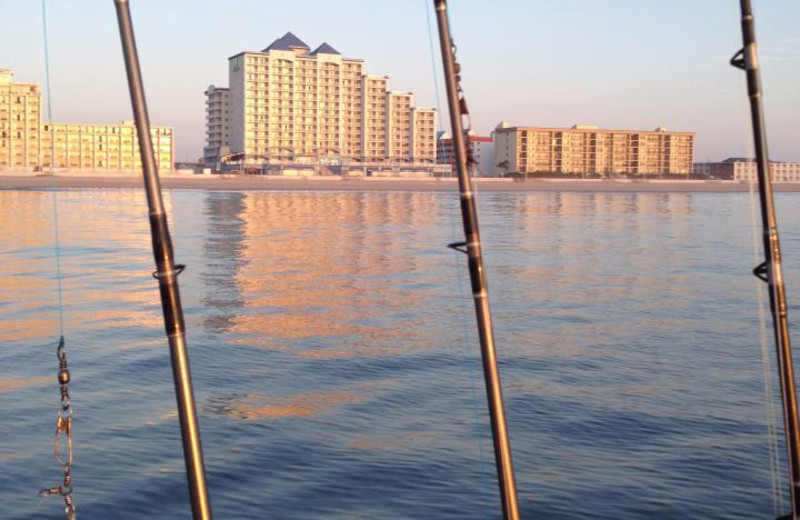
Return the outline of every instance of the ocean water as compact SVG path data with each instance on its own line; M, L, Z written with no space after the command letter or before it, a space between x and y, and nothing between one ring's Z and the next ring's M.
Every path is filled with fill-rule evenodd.
M217 519L485 519L501 517L465 258L444 246L461 237L456 195L439 193L235 192L167 191L177 261L189 265L180 279L212 504ZM787 507L783 456L770 465L769 402L764 376L773 374L771 318L760 319L759 284L750 272L756 262L749 194L481 193L479 207L522 516L527 519L764 519ZM63 276L63 307L74 413L74 495L79 519L169 519L190 517L169 361L152 261L144 196L135 190L89 189L57 191ZM57 393L55 344L58 334L52 191L0 191L0 519L62 519L60 498L39 499L38 489L57 485L61 474L52 454ZM800 195L782 194L777 197L791 320L800 316ZM769 368L765 373L761 340L766 341ZM780 414L772 413L781 449Z

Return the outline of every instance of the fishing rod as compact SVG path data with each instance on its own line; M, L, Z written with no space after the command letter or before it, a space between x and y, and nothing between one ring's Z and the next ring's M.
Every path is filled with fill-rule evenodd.
M476 165L471 150L466 146L462 118L469 113L460 83L460 67L455 58L455 46L450 35L446 0L434 0L444 71L452 133L453 146L459 186L465 241L450 244L449 247L467 254L471 283L476 314L492 430L494 451L504 520L519 520L519 510L512 457L506 421L503 397L494 339L488 295L488 287L483 263L476 205L468 168Z
M177 276L185 269L185 265L174 265L173 249L164 208L151 137L149 119L129 7L128 0L114 0L116 9L139 145L149 212L153 249L157 271L152 275L158 280L166 332L168 337L187 477L194 520L212 520L212 515L206 480L203 456L186 344L184 319L177 280Z
M755 147L758 184L762 219L765 260L753 270L754 275L768 284L770 304L774 328L780 386L781 391L788 457L791 499L791 514L780 518L797 520L800 513L800 431L798 419L798 408L789 330L786 296L782 270L781 255L770 174L763 106L763 101L753 13L750 0L740 0L742 20L743 48L736 53L730 61L731 65L746 71L747 82Z

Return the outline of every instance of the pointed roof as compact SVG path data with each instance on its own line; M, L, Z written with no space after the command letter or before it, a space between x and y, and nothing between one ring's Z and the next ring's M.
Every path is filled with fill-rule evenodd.
M306 44L291 32L287 32L284 36L275 40L261 52L266 52L272 50L282 50L289 51L296 48L309 49L309 46Z
M274 50L292 51L292 49L280 38L273 41L269 46L262 50L262 52L266 52Z
M291 32L287 32L281 39L291 48L302 48L309 49L309 46L306 44Z
M311 55L322 54L332 54L337 55L341 54L331 46L325 42L324 42L315 49L315 50L310 53Z

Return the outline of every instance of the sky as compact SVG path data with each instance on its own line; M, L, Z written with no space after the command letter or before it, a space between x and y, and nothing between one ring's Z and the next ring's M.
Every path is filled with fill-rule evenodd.
M662 125L671 130L696 132L695 161L753 155L744 73L727 65L730 58L741 46L738 0L508 0L501 2L450 0L451 23L474 129L486 135L502 120L521 126L567 127L577 123L609 128L650 130ZM243 0L130 0L152 123L176 127L176 161L194 161L201 156L204 138L204 92L208 85L227 86L227 58L242 51L258 51L290 30L313 48L325 40L346 57L364 58L366 73L390 76L391 90L415 92L415 105L446 109L438 46L432 55L429 36L436 38L434 18L429 34L428 21L432 0L339 0L335 1ZM62 122L110 123L132 118L113 0L46 0L53 121ZM754 0L771 159L800 161L800 3L795 0ZM46 73L41 2L37 0L0 0L0 68L14 69L16 81L45 84Z

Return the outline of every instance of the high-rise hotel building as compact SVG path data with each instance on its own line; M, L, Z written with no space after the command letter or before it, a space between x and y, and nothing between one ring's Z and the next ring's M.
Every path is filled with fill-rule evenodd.
M502 123L494 130L495 146L495 167L497 173L546 173L604 175L616 173L634 175L657 174L676 174L687 175L693 173L693 155L694 133L684 132L670 132L661 127L653 131L599 129L593 126L576 125L571 128L510 127Z
M0 168L23 171L49 168L66 169L74 171L117 171L136 170L141 168L137 132L134 123L126 120L118 124L91 124L43 123L41 91L38 85L14 83L12 70L0 69ZM172 170L174 159L174 133L173 128L151 125L151 133L157 166L162 171Z
M436 158L435 137L436 115L434 109L414 107L412 93L388 92L388 77L364 74L364 60L345 57L325 42L313 50L290 32L259 52L243 52L229 58L229 89L226 94L219 88L209 88L206 93L207 123L207 145L203 154L207 165L216 166L220 160L252 167L276 164L314 164L341 165L347 163L383 163L434 164ZM219 135L228 137L229 153L221 153L226 145ZM223 117L216 116L222 110Z

